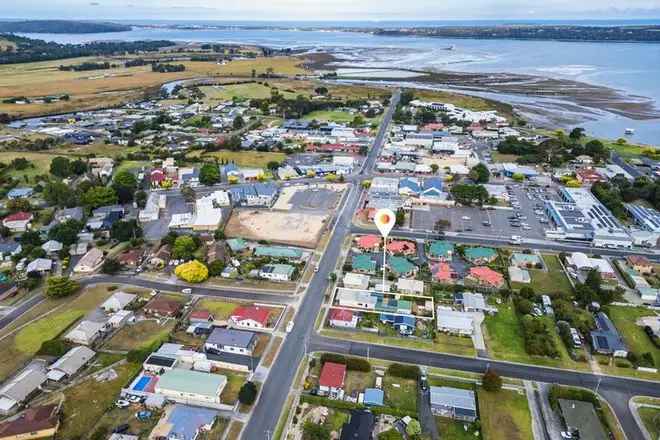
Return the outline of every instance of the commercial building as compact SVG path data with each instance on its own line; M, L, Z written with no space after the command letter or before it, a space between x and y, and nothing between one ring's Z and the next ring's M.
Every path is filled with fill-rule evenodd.
M635 223L644 230L656 233L660 233L660 212L652 208L649 208L633 204L625 204L624 206L633 219Z

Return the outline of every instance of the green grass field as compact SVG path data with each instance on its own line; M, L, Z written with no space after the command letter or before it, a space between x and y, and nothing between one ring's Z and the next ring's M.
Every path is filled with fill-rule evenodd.
M531 279L531 284L512 283L512 288L517 289L527 286L533 288L535 292L540 293L567 292L572 292L572 287L570 282L562 268L558 257L554 255L546 255L542 256L548 270L547 271L536 269L528 269Z
M222 101L232 100L234 98L242 100L271 98L271 87L255 82L253 83L238 84L219 86L203 86L199 89L205 94L208 99ZM281 89L277 89L280 95L287 99L295 98L296 94Z
M286 158L285 153L273 152L243 151L233 152L235 151L219 151L217 152L211 152L203 154L202 159L210 161L215 160L232 162L242 167L266 168L269 162L273 161L282 163Z
M65 310L55 313L35 322L35 323L24 328L17 333L14 340L17 348L22 352L28 354L32 354L38 351L44 341L54 338L85 315L83 312L75 309Z
M651 436L651 438L655 439L660 438L660 409L656 408L645 407L641 407L638 411L644 425Z
M435 417L436 423L441 440L473 440L479 438L474 433L475 426L466 422L462 422L443 417Z
M237 303L221 301L208 298L206 298L199 301L195 306L195 310L207 310L213 314L216 320L227 320L231 314L234 309L240 305Z
M495 393L485 391L479 387L478 392L479 413L481 422L483 439L488 440L533 440L532 424L531 415L526 396L515 391L509 390L501 390Z
M383 381L385 397L385 404L392 407L410 411L417 411L417 404L418 388L417 381L409 379L405 379L389 376L385 376Z
M660 350L656 347L648 336L640 326L636 325L636 322L639 318L647 316L654 316L654 312L644 307L631 307L609 306L609 316L623 337L630 350L638 354L649 352L653 355L656 367L660 367Z
M383 336L375 334L363 332L343 331L327 329L322 329L322 334L331 337L381 344L384 345L397 346L405 348L455 354L466 356L476 356L476 351L473 346L471 339L441 334L437 335L435 342L430 340L422 339L414 339L401 337Z
M165 324L161 324L154 320L144 320L132 325L126 326L121 329L109 340L105 343L104 348L111 350L121 350L128 351L138 349L146 348L156 344L156 343L165 341L176 325L174 320L168 320Z
M219 370L218 373L224 375L227 379L227 383L221 395L221 399L222 403L228 404L232 404L236 403L240 389L246 381L246 375L238 373L234 371L228 370Z

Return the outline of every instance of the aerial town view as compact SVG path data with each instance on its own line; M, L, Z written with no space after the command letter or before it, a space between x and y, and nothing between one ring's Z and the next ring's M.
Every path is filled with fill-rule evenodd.
M0 5L0 440L579 440L660 440L660 1L547 2L470 0L459 4L436 2L277 0L222 5L214 1L33 0Z

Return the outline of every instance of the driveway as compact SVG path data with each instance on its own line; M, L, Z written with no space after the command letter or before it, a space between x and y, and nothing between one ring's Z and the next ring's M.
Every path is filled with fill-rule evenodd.
M420 389L418 395L418 411L420 424L422 428L422 432L430 435L433 440L439 440L440 438L435 421L435 418L431 412L430 399L430 392L428 386L426 392Z

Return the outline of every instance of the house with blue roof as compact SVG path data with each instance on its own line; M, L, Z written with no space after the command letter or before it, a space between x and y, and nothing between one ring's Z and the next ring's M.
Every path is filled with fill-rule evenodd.
M382 389L372 388L366 388L364 392L363 399L363 404L367 406L383 406L384 402L384 392Z
M379 318L382 323L390 324L402 335L408 336L414 334L415 328L415 318L411 316L393 315L381 313Z
M200 433L205 431L207 432L211 430L218 414L216 410L179 404L175 404L173 408L159 421L158 425L154 428L154 432L161 434L163 438L182 440L194 440L198 438Z
M429 247L428 255L430 259L435 260L451 261L454 253L454 244L450 242L442 240L436 240L432 241Z
M271 207L275 199L278 191L278 187L272 183L257 183L253 185L254 192L246 193L246 202L247 206L264 206Z
M415 274L418 268L406 258L397 256L392 256L387 260L389 268L395 275L399 277L404 276L409 276Z
M368 273L372 274L376 272L377 266L377 261L369 254L358 254L353 256L351 262L353 270L357 272L364 273Z
M7 197L11 200L16 199L26 198L31 196L34 192L33 188L27 187L17 187L12 189L7 193Z
M421 186L419 180L411 177L407 177L400 180L399 185L399 194L401 195L416 196L420 194L421 190Z
M494 261L497 257L497 253L495 249L491 248L483 247L473 247L464 249L464 255L467 260L473 264L481 265L490 263Z
M441 178L435 177L424 179L422 188L421 195L425 197L437 197L444 196L443 189L443 182Z

